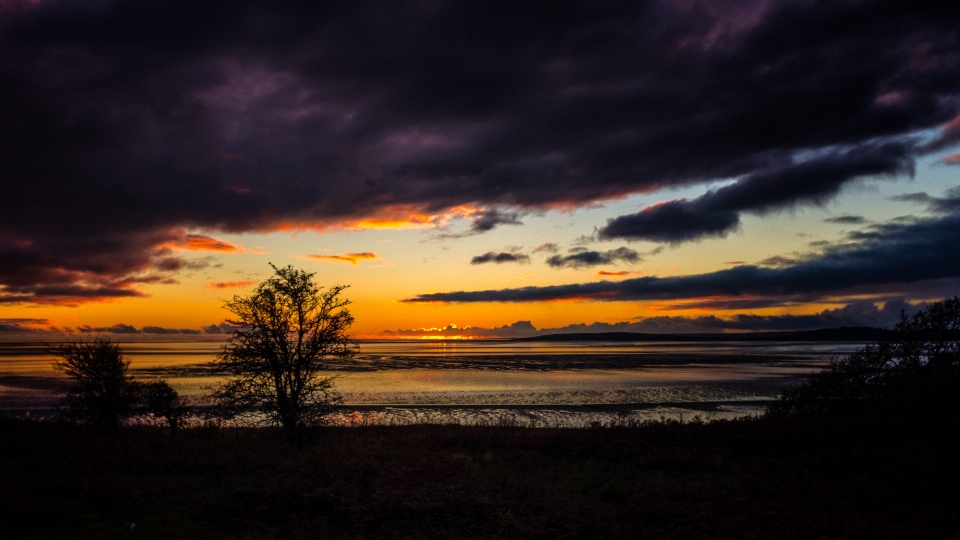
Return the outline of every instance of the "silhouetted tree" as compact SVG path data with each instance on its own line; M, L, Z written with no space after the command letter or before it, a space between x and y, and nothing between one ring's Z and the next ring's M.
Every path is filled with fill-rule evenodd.
M822 413L842 412L865 407L874 409L953 408L960 403L960 300L956 297L932 304L910 317L901 312L901 321L880 340L854 352L845 358L833 360L829 367L813 375L804 383L783 393L778 401L768 408L769 414Z
M165 419L173 434L180 427L187 412L186 404L176 391L165 381L161 380L147 383L138 383L139 400L143 411L156 417Z
M61 346L52 352L62 359L54 363L55 368L64 372L73 381L67 388L60 409L61 416L75 422L106 427L115 427L132 412L137 400L137 389L128 373L129 361L123 358L118 345L99 337L90 342L79 341Z
M333 378L322 376L325 358L348 359L356 349L346 333L354 319L346 308L350 302L339 297L345 286L335 286L324 291L312 282L313 274L289 266L279 269L272 265L276 274L260 284L250 296L235 298L224 305L236 317L227 321L236 329L215 362L219 370L230 374L230 379L214 393L221 416L230 417L249 411L261 411L266 413L271 421L290 433L301 427L323 424L327 414L343 400L333 387Z

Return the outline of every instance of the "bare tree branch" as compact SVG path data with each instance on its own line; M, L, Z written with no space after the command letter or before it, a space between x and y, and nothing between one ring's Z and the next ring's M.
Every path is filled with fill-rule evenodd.
M327 414L343 400L334 387L334 377L322 376L325 359L349 360L357 346L348 338L347 331L354 319L346 308L351 302L339 297L346 286L335 285L324 291L313 283L311 274L290 266L278 269L274 265L275 275L260 284L249 297L236 296L224 306L235 315L228 321L235 329L229 343L223 349L216 361L217 368L231 378L214 393L221 416L232 417L248 411L263 411L271 421L289 432L301 427L323 424Z

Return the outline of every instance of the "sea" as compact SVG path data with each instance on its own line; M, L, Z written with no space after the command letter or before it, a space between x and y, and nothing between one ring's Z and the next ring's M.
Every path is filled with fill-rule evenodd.
M517 425L536 427L586 427L659 420L708 421L758 415L779 394L835 359L865 345L852 342L539 342L500 340L422 340L388 341L358 341L356 353L349 362L331 362L326 367L343 399L343 407L329 417L334 424L349 425L438 423L442 424ZM118 342L130 365L130 374L140 381L164 379L199 412L193 420L199 422L211 391L224 381L211 364L225 344L219 340ZM55 342L0 342L0 415L39 418L53 418L66 378L53 368ZM227 425L253 425L261 419L250 416Z

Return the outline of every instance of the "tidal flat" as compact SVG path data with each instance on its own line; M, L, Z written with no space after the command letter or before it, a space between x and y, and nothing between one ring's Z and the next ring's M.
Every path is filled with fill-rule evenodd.
M831 358L848 353L863 344L846 342L605 343L601 342L567 343L489 341L360 341L353 360L327 365L344 399L344 408L331 418L343 425L432 423L487 424L508 421L525 425L581 427L626 418L638 421L687 418L728 419L759 414L763 406L806 375L821 368ZM204 398L222 379L211 365L223 341L189 341L133 341L120 343L124 355L131 360L130 373L139 380L165 379L199 411L205 404ZM66 383L51 366L56 359L50 343L0 342L0 413L10 416L50 416L56 407L59 389Z

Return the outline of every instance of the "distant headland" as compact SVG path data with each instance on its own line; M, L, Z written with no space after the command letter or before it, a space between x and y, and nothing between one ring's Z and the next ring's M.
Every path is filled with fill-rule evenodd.
M888 331L880 328L856 326L832 328L804 331L786 331L727 333L698 333L678 334L627 332L571 333L551 334L531 337L515 338L511 340L520 342L539 341L557 342L562 341L623 342L732 342L755 341L865 342L876 341Z

